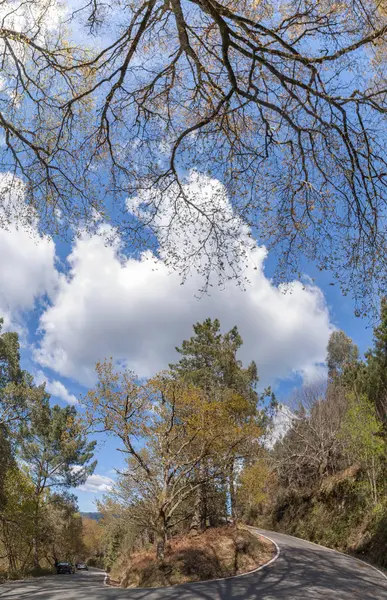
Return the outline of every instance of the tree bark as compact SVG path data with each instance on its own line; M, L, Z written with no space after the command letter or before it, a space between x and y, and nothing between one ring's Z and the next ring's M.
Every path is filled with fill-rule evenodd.
M155 534L156 552L156 557L158 561L163 561L165 557L165 548L167 536L167 527L165 515L161 513L158 519L157 526Z
M207 525L207 503L206 494L205 483L201 483L197 488L195 493L194 508L193 514L190 526L190 533L193 534L198 533L205 530ZM200 464L197 471L198 479L200 481L205 481L205 465Z
M195 493L194 500L194 507L192 519L190 525L190 534L193 535L199 533L201 525L201 505L202 495L201 484L197 489Z
M32 542L33 550L33 561L34 569L39 569L40 565L39 564L39 540L38 542L39 534L39 496L36 502L34 513L34 533Z
M207 488L206 484L202 484L200 487L201 491L201 495L200 518L200 531L205 531L207 527L208 508L207 501Z
M39 569L39 561L38 542L37 537L35 532L33 539L33 559L34 569Z
M235 483L234 462L233 458L229 466L228 480L229 482L229 488L230 504L231 514L234 524L238 523L237 522L237 507L236 494Z

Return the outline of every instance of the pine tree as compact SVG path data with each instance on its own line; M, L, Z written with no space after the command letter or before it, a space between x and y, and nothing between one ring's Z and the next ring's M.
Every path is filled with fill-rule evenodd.
M19 456L28 466L29 474L34 485L34 568L39 568L40 515L45 496L48 492L65 490L84 483L87 477L95 470L96 462L91 462L96 442L89 442L80 421L77 417L76 409L72 406L61 407L57 405L51 407L49 403L49 396L46 394L31 412L29 421L22 425L21 430Z
M258 396L255 388L258 381L257 366L253 360L247 368L243 367L242 363L237 357L237 352L244 343L236 326L226 333L222 335L219 320L208 318L202 323L197 323L193 326L194 334L189 340L184 340L181 346L176 349L182 356L179 362L170 365L172 372L198 387L211 397L226 402L235 393L249 402L243 408L246 417L256 414L258 400ZM191 527L193 531L205 528L207 520L210 516L207 499L209 495L204 485L197 489L197 497L195 502ZM237 456L230 458L228 477L228 489L230 509L235 521L237 517L236 500L235 472ZM205 470L207 465L201 464L198 469ZM237 418L243 418L243 414L239 414Z
M243 368L241 361L237 359L237 353L243 344L243 341L236 326L225 334L221 333L219 320L207 318L203 323L197 323L193 326L194 334L190 339L183 342L180 348L176 346L176 350L183 356L177 363L170 365L171 370L177 375L184 378L194 385L210 393L214 388L221 389L230 389L250 400L252 412L256 410L258 398L255 388L259 378L256 365L253 360L247 368Z
M20 368L20 348L18 334L14 332L2 332L3 319L0 317L0 516L3 505L5 507L4 487L7 472L15 463L14 453L19 429L22 422L26 420L29 409L44 393L43 389L35 386L30 374Z

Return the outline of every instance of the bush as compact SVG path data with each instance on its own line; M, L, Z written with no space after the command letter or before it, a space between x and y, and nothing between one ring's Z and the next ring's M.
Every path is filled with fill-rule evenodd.
M34 568L29 570L26 574L27 576L38 577L44 576L51 575L55 573L55 569L52 567L47 567L43 568L41 567L37 567L39 568ZM21 578L21 574L19 572L19 577L17 578Z

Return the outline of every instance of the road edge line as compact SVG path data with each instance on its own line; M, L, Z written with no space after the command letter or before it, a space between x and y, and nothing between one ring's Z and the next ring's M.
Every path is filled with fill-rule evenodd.
M303 541L316 546L323 549L340 554L351 559L361 563L370 567L380 574L383 578L387 580L387 574L379 569L379 568L361 559L333 548L328 547L306 539L282 532L272 532L277 533L281 535L285 535L300 541ZM256 528L258 532L260 528Z
M220 581L238 578L253 574L259 571L273 563L277 560L280 555L280 548L276 542L269 537L265 535L257 532L249 532L254 534L252 535L260 536L266 539L271 542L274 546L276 550L275 556L265 563L256 568L252 570L247 572L229 576L222 578L213 579L195 582L188 582L185 584L179 584L182 585L189 585L194 583L198 584L203 583L208 583L212 581Z
M265 563L254 569L250 571L236 575L218 579L212 580L207 581L220 581L224 579L239 578L259 571L273 563L279 558L281 552L278 544L272 539L266 535L262 534L259 532L250 532L257 536L261 536L271 542L274 546L276 550L275 556Z

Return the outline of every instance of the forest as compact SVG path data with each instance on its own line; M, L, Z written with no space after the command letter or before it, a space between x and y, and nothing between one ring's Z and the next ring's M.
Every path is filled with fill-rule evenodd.
M381 300L380 319L374 327L373 345L362 358L355 343L341 330L332 331L326 354L327 376L301 386L289 398L277 399L272 389L259 388L259 367L253 360L246 366L237 357L243 341L236 327L224 333L217 318L194 324L192 336L177 348L178 361L146 381L127 369L120 369L111 357L96 364L96 384L80 401L79 408L53 406L43 384L36 386L31 375L20 368L19 341L15 331L0 334L0 417L1 421L0 488L0 573L3 579L49 572L57 559L87 560L90 565L107 569L120 584L129 586L128 571L145 556L161 569L175 545L196 544L202 537L253 524L285 532L362 556L380 566L387 565L387 300ZM125 457L125 468L118 471L115 485L98 504L98 519L80 515L75 497L71 492L93 473L98 454L93 437L99 432L112 437ZM287 414L287 426L278 432L276 425L279 415Z

